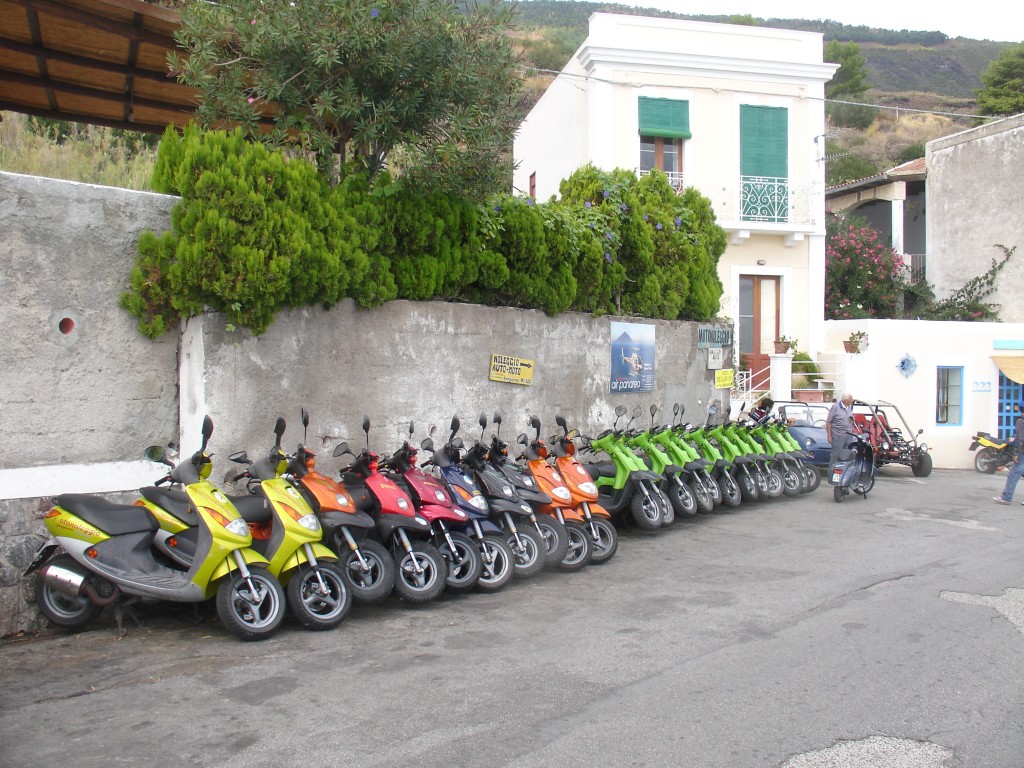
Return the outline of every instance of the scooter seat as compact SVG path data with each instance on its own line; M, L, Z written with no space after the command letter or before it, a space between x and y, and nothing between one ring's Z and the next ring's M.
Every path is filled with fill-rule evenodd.
M61 494L56 499L56 504L110 535L114 535L157 530L158 526L156 519L143 506L118 504L87 494Z
M595 462L583 464L592 478L596 479L600 477L609 477L614 478L616 475L616 468L613 462Z
M242 495L238 496L229 497L232 503L238 510L244 520L248 523L265 523L270 521L272 517L272 510L267 500L263 497L252 495Z
M160 488L155 486L151 486L140 489L141 495L149 501L170 513L188 526L195 526L200 522L197 513L192 509L188 495L184 491Z
M689 462L684 466L688 471L693 472L701 471L711 463L704 459L698 459Z

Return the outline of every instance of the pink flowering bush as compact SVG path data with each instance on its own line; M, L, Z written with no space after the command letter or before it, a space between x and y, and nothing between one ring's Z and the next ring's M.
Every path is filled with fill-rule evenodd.
M900 316L899 303L908 281L908 271L901 256L881 240L878 232L869 227L841 216L830 217L827 225L825 306L827 319L875 318L892 318Z

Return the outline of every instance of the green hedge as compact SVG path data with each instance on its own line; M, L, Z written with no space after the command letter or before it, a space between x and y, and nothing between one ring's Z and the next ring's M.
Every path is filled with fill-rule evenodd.
M225 314L231 323L262 334L282 309L319 304L327 308L346 296L369 308L393 299L466 301L490 305L538 308L551 315L570 310L672 319L706 320L716 316L722 291L716 268L726 242L708 200L692 189L678 196L659 172L638 180L631 171L582 168L562 184L561 199L539 204L528 198L505 195L482 201L418 189L382 174L371 187L365 176L353 171L332 189L311 164L245 141L240 132L204 131L190 126L180 134L169 128L163 138L154 172L154 189L183 198L172 210L172 230L159 236L147 231L139 240L138 259L120 304L138 319L141 332L153 338L207 307Z

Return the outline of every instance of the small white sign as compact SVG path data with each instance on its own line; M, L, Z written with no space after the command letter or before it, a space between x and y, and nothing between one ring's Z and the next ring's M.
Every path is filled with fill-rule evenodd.
M723 368L724 360L724 348L720 347L710 347L707 349L708 357L708 362L707 366L708 370L718 370Z

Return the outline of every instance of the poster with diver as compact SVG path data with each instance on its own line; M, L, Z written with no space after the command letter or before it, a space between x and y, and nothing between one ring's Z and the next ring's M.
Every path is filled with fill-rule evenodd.
M654 391L655 359L655 325L612 321L611 326L611 372L610 393L639 392Z

